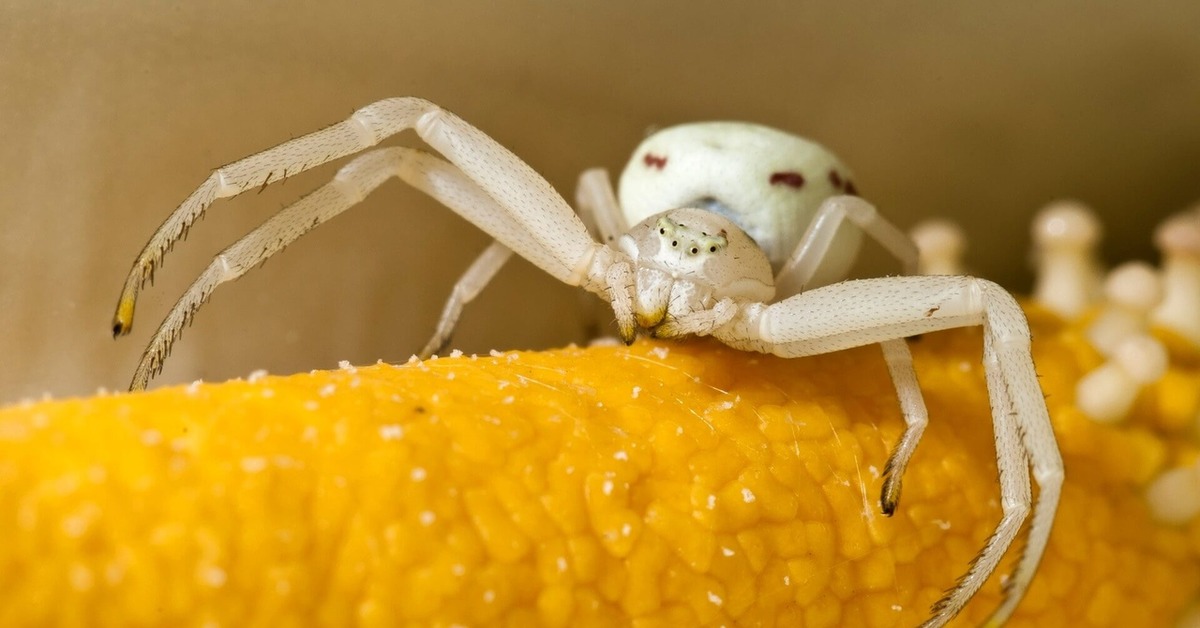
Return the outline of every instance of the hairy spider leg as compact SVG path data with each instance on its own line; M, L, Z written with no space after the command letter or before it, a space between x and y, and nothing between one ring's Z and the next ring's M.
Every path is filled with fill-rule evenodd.
M536 265L560 277L569 276L570 271L535 242L520 223L512 220L488 194L452 164L422 151L397 147L372 151L357 158L341 168L332 181L282 210L218 255L175 305L153 336L135 372L130 389L141 389L159 371L173 344L198 310L220 284L237 279L309 231L360 202L368 194L388 179L397 177L431 196L483 230L498 238L498 249L515 249Z
M988 621L996 626L1010 616L1026 591L1046 548L1064 478L1063 465L1031 356L1029 327L1017 301L1000 286L982 279L957 276L916 276L852 280L815 289L767 306L745 305L741 316L714 335L731 346L789 357L820 354L951 328L980 325L984 328L984 361L994 425L1001 490L1002 517L993 534L955 587L935 605L927 627L942 626L958 613L993 572L1029 514L1031 500L1030 465L1039 488L1025 550L1005 585L1004 600ZM901 443L914 431L911 423Z
M466 305L473 301L495 277L501 269L511 258L511 251L505 253L506 248L495 242L478 256L456 282L444 306L434 334L418 354L423 360L443 350L448 346ZM607 171L601 168L586 170L580 177L576 194L576 203L579 216L589 232L602 243L610 245L628 229L618 203ZM583 309L588 311L589 326L598 330L601 326L594 318L598 315L591 306L590 296Z
M555 277L578 286L589 271L594 245L575 213L544 179L511 152L468 123L424 99L407 97L381 100L360 109L343 121L217 169L164 221L139 254L126 279L113 319L113 336L126 335L132 327L138 293L160 264L164 256L216 199L233 197L245 191L274 182L370 147L392 135L411 128L462 170L520 225L530 237L555 263L542 267Z

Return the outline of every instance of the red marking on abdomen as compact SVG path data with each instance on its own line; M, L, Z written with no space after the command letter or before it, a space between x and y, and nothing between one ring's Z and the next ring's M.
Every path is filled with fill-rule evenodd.
M798 189L804 185L806 179L798 172L791 171L787 172L777 172L772 174L769 180L771 185L783 184Z
M857 196L857 190L855 186L852 181L846 179L845 183L844 190L847 195Z
M843 181L839 173L835 170L831 170L829 173L829 179L831 183L836 189L841 190L843 189Z
M663 156L657 156L651 153L646 153L643 159L644 164L649 167L659 170L663 169L667 163L667 157Z

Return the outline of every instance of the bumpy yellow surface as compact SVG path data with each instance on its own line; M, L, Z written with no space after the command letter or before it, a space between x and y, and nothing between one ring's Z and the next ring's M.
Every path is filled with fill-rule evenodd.
M891 519L879 512L880 473L903 424L877 347L791 361L733 351L712 342L656 343L412 362L21 406L0 410L0 626L63 624L247 626L332 625L679 626L683 625L906 626L925 620L928 608L965 568L999 518L998 492L977 330L929 335L911 342L933 419L905 480L900 507ZM1153 523L1140 493L1160 470L1192 460L1200 371L1194 354L1177 354L1169 377L1141 397L1131 422L1118 427L1093 425L1070 405L1075 380L1100 360L1072 330L1035 314L1036 357L1067 464L1067 480L1051 546L1013 625L1167 626L1200 589L1200 522L1176 528ZM959 625L977 624L998 604L999 578L993 578L960 619Z

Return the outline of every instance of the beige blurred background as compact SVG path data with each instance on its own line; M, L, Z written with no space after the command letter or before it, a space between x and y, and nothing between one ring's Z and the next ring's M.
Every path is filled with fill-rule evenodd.
M219 248L332 175L334 164L213 208L144 294L133 336L116 343L109 337L111 310L130 262L156 226L214 167L338 120L359 106L389 95L421 95L458 112L522 156L570 198L578 172L597 164L618 171L647 128L702 119L745 119L788 129L829 145L855 168L861 191L903 227L931 214L957 216L971 237L970 264L981 274L1027 290L1027 229L1032 212L1051 199L1072 195L1093 204L1106 219L1105 259L1155 258L1148 234L1160 218L1200 198L1200 2L1091 4L1053 0L1023 11L996 3L617 2L549 0L494 3L379 0L360 2L80 2L76 0L5 0L0 7L0 403L43 394L74 395L124 387L148 336L174 300ZM336 366L337 361L403 360L424 343L455 277L486 244L485 236L437 205L395 181L240 282L219 290L181 342L159 383L240 376L260 367L279 373ZM585 339L581 299L526 263L512 264L467 313L454 345L468 351L547 347ZM862 271L886 272L881 255L872 255Z

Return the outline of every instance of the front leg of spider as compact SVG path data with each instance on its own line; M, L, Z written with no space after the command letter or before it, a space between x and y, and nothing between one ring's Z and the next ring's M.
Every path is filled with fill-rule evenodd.
M1009 617L1025 593L1046 548L1063 481L1063 464L1031 358L1030 336L1025 317L1015 299L997 284L972 277L923 276L882 278L848 281L806 292L762 308L746 307L741 315L715 335L728 344L789 357L815 355L947 329L979 325L984 329L984 362L993 421L1001 488L1002 516L990 538L954 588L936 604L927 626L942 626L961 611L996 568L1031 512L1032 519L1024 551L1006 584L1003 601L990 621L997 625ZM923 426L910 426L897 449L914 446ZM1039 489L1036 501L1031 500L1031 471Z
M574 212L549 183L508 150L465 121L427 101L416 98L396 98L376 102L355 112L348 120L219 168L168 217L144 248L128 275L114 317L114 330L120 335L130 331L138 292L173 245L216 199L231 197L273 178L275 172L292 176L321 163L370 147L390 135L410 128L446 157L441 159L423 152L398 147L369 151L342 167L333 181L281 211L219 255L174 306L153 337L136 369L130 389L141 389L159 372L176 339L217 287L243 275L309 231L355 205L386 180L396 177L422 190L498 240L503 245L566 284L581 286L612 302L624 337L632 340L635 330L631 301L632 282L629 262L616 252L595 242Z

